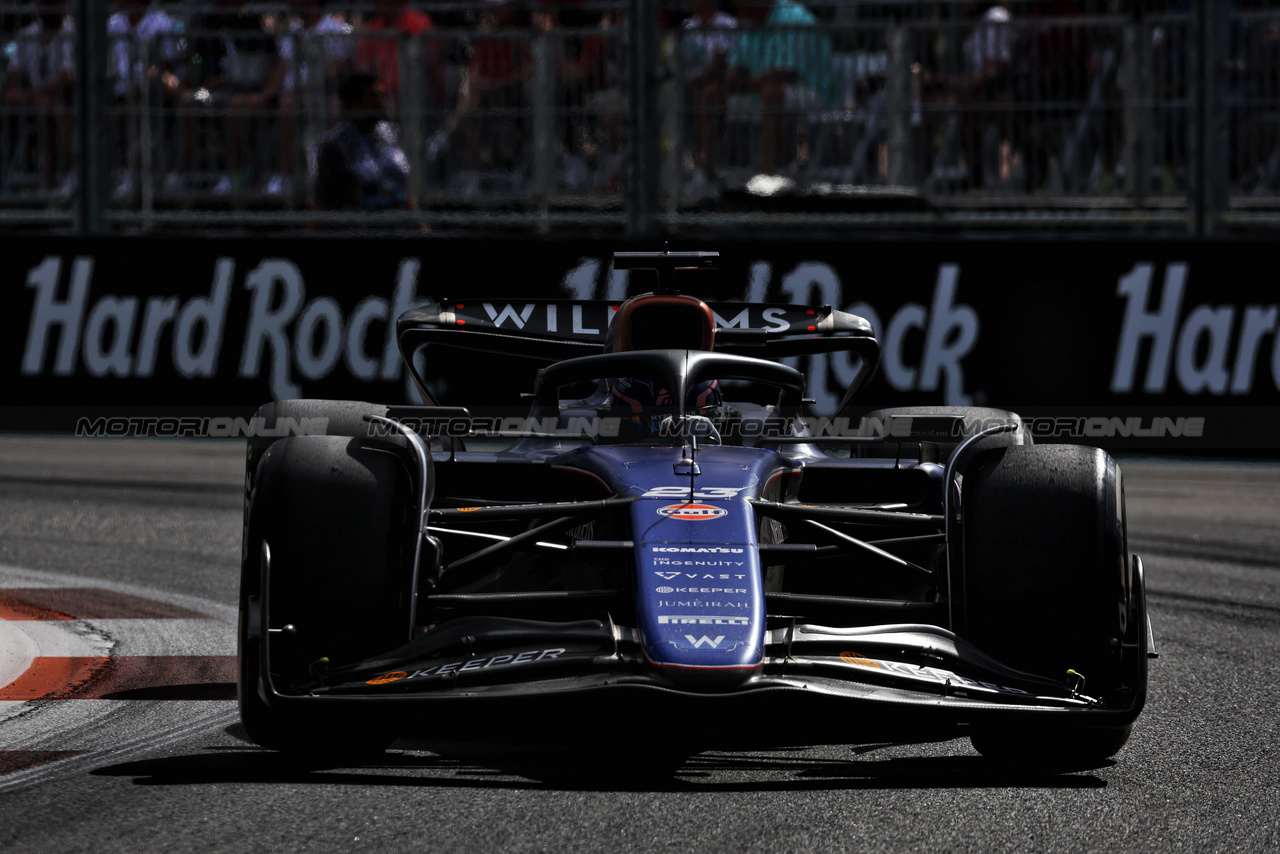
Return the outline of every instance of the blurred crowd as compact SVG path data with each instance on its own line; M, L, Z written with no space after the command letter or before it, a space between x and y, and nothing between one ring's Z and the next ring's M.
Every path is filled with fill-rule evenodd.
M112 184L116 199L252 198L333 210L412 209L423 190L448 189L463 197L553 190L614 194L627 176L629 79L626 3L585 0L366 0L201 0L112 0L108 26ZM1107 191L1126 180L1127 105L1141 84L1151 138L1143 151L1156 189L1185 182L1189 67L1185 1L1045 0L832 3L795 0L679 0L657 4L670 93L664 133L675 139L676 179L686 197L709 196L751 181L825 177L851 184L905 183L935 191L959 188L1026 193ZM1 79L0 170L6 196L25 190L66 198L76 191L74 104L77 94L75 28L68 0L0 0ZM1280 186L1280 14L1233 23L1231 62L1241 109L1231 163L1233 176ZM1126 43L1116 20L1141 22L1138 44ZM1139 49L1142 62L1125 62L1125 52Z
M533 61L538 34L557 34L543 72L551 77L549 107L562 117L556 132L583 162L605 145L616 161L619 118L626 104L619 88L614 3L485 1L466 3L411 3L407 0L282 0L270 4L251 0L154 0L148 3L113 0L107 27L115 196L124 199L139 193L140 164L144 162L157 194L308 198L317 205L368 208L413 207L405 143L414 142L416 153L449 151L451 171L474 180L481 170L515 172L527 158L535 73ZM8 190L27 185L66 197L75 191L73 107L77 94L75 21L68 0L31 0L0 6L0 64L4 110L0 123L0 167ZM586 114L599 126L587 130L562 118ZM337 176L357 189L314 185Z

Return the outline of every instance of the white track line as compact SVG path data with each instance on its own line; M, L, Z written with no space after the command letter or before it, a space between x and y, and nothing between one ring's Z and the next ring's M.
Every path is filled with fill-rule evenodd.
M39 646L29 631L19 627L18 623L0 619L0 688L8 685L25 673L39 653Z
M157 750L230 725L238 719L235 701L111 700L58 700L50 701L0 701L0 750L27 751L85 751L77 755L0 776L0 793L53 779L71 776ZM234 654L236 609L226 604L137 586L0 565L0 588L29 587L95 587L165 603L209 615L209 619L101 619L0 622L0 688L19 678L37 657L184 655L222 656Z

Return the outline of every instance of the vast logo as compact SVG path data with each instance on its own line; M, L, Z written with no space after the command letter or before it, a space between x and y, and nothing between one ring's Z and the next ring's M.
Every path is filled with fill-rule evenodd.
M727 511L723 508L705 504L686 503L669 505L659 508L657 512L660 516L687 521L706 521L727 515Z
M656 571L655 575L665 580L669 581L682 576L692 580L702 579L707 580L725 580L736 579L740 580L746 577L746 573L708 573L668 571ZM740 561L735 565L741 565Z

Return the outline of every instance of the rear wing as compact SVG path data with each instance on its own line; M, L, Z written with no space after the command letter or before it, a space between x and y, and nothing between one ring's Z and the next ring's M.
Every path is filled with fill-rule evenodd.
M407 364L414 365L413 356L422 346L434 344L485 352L556 361L602 352L608 341L608 331L620 304L609 301L536 300L532 301L443 300L405 313L397 322L398 341ZM861 355L866 364L878 362L879 348L868 320L824 306L716 302L710 304L716 328L715 351L772 360L793 356L852 351ZM712 251L664 251L615 252L612 260L616 270L646 270L656 273L658 293L676 293L676 272L716 270L720 253Z
M536 362L555 362L604 352L609 326L621 303L601 300L467 300L439 300L405 312L397 321L397 338L404 359L422 393L431 400L425 365L413 357L426 347L446 347ZM862 364L845 393L841 409L878 366L880 348L869 322L865 318L826 306L733 302L709 302L717 329L714 348L718 352L775 361L787 357L851 352L861 357ZM501 370L503 377L489 379L490 384L519 384L524 391L530 387L534 373L517 379L522 364L506 359Z
M620 303L608 301L538 300L513 300L491 301L482 299L459 301L440 300L405 312L397 321L397 336L407 363L420 347L433 345L552 361L603 352L609 326ZM806 306L736 302L709 302L717 326L715 350L722 352L774 360L785 357L851 351L864 355L878 354L878 345L867 319L826 306Z

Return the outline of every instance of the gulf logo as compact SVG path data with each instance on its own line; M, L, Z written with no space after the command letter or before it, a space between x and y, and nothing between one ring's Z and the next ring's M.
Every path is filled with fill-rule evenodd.
M671 504L660 508L656 511L660 516L687 521L706 521L727 515L727 510L716 506L697 503Z

